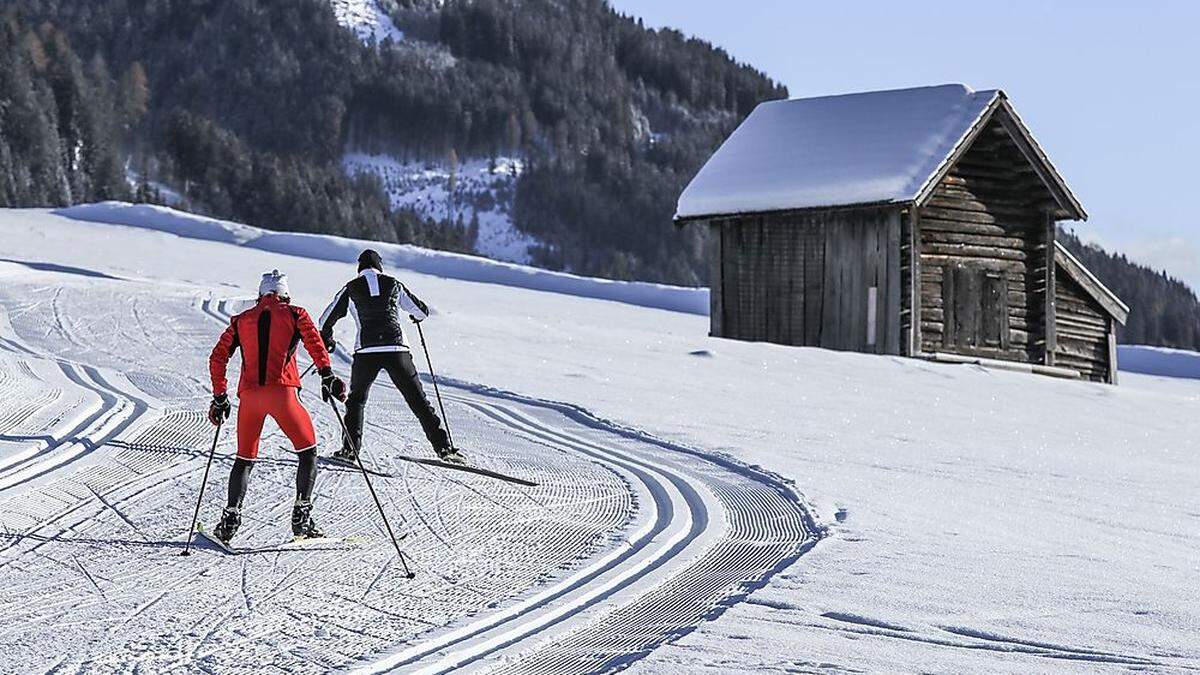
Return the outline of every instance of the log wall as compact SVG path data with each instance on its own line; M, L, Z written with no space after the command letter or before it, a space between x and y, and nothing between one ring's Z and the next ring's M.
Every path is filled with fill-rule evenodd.
M1099 382L1110 382L1110 335L1113 331L1112 320L1108 313L1073 280L1067 274L1058 274L1056 278L1055 321L1057 332L1055 355L1056 365L1077 370L1084 378Z
M919 288L915 296L920 320L920 349L925 352L946 352L1024 362L1045 361L1046 263L1052 245L1053 228L1047 228L1044 206L1049 193L998 120L994 120L938 184L927 203L916 213L916 249L921 252L918 260Z

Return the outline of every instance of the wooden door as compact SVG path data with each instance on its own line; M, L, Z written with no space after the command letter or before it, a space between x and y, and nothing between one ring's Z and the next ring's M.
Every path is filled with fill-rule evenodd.
M1009 334L1007 300L1007 278L1004 273L968 263L955 263L946 266L943 271L943 303L944 321L943 346L951 351L973 352L1006 350L1009 346Z

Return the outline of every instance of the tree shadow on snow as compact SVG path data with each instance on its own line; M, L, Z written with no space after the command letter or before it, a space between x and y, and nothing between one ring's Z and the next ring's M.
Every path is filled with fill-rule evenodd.
M126 279L110 275L106 273L85 268L46 262L28 261L4 258L0 258L0 262L6 262L21 265L34 270L52 272L104 279L113 280L126 281Z
M82 537L78 536L48 535L0 532L0 541L10 545L14 545L30 542L41 544L51 543L82 546L92 548L96 548L104 546L117 546L139 548L164 549L182 549L187 545L185 541L135 539L115 537L110 538Z

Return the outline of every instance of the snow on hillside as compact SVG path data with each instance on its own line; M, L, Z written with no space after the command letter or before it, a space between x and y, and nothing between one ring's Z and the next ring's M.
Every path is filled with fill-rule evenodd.
M1121 370L1141 374L1179 378L1200 379L1200 353L1194 351L1141 345L1118 345L1118 362Z
M380 44L389 39L396 44L404 39L404 33L396 27L390 17L381 7L378 0L330 0L338 23L353 31L360 40L368 44Z
M524 264L530 261L529 247L537 245L537 240L517 230L512 221L511 212L516 180L523 168L522 160L502 156L493 160L476 158L460 161L454 169L444 163L420 162L402 162L389 155L347 154L342 163L351 176L365 171L379 176L394 208L410 208L426 217L441 221L461 222L469 226L477 217L479 230L475 248L477 252L490 258ZM452 172L456 185L452 195L450 188Z
M68 207L56 212L77 220L117 224L160 231L184 237L232 244L274 253L341 262L353 262L362 249L369 246L379 251L387 264L441 277L539 290L695 314L708 314L709 299L707 289L591 278L512 264L484 258L410 246L311 234L276 232L229 221L224 221L160 206L106 202Z
M168 185L159 181L147 180L140 174L130 168L126 167L126 181L131 191L136 192L141 186L146 185L153 191L157 193L157 201L173 207L181 205L184 201L182 195Z
M297 304L318 310L351 274L355 241L271 234L236 224L169 218L159 221L199 239L21 209L0 212L0 384L6 387L0 433L36 445L96 427L101 455L118 461L76 478L57 468L26 485L5 487L0 467L0 515L14 519L0 565L1 628L21 669L126 670L203 665L209 669L403 667L584 671L633 663L633 672L1088 672L1123 669L1165 672L1200 669L1200 597L1194 590L1200 546L1200 382L1127 373L1117 387L954 365L708 338L707 317L508 285L463 281L453 266L404 269L441 256L389 253L389 267L439 312L423 325L456 420L482 460L545 477L551 509L481 485L472 492L419 473L384 490L413 533L405 543L423 563L418 582L405 586L381 546L355 556L224 558L208 552L188 568L161 541L176 541L203 464L205 358L224 319L222 299L250 297L261 270L287 270ZM381 387L377 461L384 462L420 437L395 397ZM147 388L173 400L180 427L131 445L119 432L124 420L146 415ZM261 467L261 504L287 502L289 468L268 461ZM328 491L338 524L371 522L362 488L351 498ZM524 594L515 590L539 565L580 555ZM718 601L724 613L695 613L710 588L737 589ZM805 527L779 479L792 485L818 523ZM68 468L93 455L83 443L54 449ZM588 514L596 540L565 535L577 514ZM38 393L62 411L23 422ZM352 477L330 475L325 484L348 490ZM135 469L159 477L148 487L127 473ZM665 644L644 642L663 630L673 637ZM333 434L326 414L321 416L323 439Z

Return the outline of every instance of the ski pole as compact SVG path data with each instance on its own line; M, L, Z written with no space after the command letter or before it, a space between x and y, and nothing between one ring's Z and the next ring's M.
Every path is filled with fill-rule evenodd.
M181 556L190 556L190 545L194 535L209 473L214 458L223 422L217 424L212 445L206 465L194 513L184 551L181 552Z
M416 322L416 325L426 359L442 418L443 423L446 429L447 438L452 448L456 447L453 441L449 423L445 411L436 375L433 368L426 342L420 322Z
M365 468L359 455L359 449L357 444L349 433L342 416L334 400L330 398L330 405L336 417L344 435L350 444L355 455L356 460L371 495L379 511L386 528L404 568L406 578L412 579L416 576L409 568L404 554L401 549L384 510L370 479L369 474Z
M300 375L299 379L302 380L312 372L316 364L314 362Z

